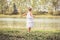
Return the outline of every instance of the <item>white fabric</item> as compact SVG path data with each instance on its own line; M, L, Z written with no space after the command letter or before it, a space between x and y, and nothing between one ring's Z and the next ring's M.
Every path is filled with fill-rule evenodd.
M28 12L26 18L27 18L26 22L27 22L26 26L27 24L27 27L32 27L33 25L33 18L30 14L30 12Z
M27 22L26 27L27 25L27 28L31 27L29 28L33 27L33 24L35 23L31 22Z

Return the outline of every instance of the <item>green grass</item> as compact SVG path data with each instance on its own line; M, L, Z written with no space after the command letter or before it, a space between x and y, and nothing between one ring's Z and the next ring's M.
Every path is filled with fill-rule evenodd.
M35 22L35 24L30 33L28 33L27 28L26 30L25 25L26 27L25 22L19 22L21 23L17 22L13 21L14 22L8 23L9 22L0 21L0 40L60 40L60 27L56 27L59 25L57 23L53 23L47 24L41 23L41 24L37 22ZM2 16L1 14L0 16L1 18L5 18L3 17L7 18L5 17L12 18L20 17L20 14L19 16L17 15L13 15L15 16L11 15L12 16L6 15L8 16L4 15ZM49 17L45 16L41 15L43 16L37 16L36 14L36 17L40 17L43 18L41 17L45 18L43 17L48 18L57 18L55 19L59 18L60 18L60 17L56 16L58 17L52 16L47 16ZM19 26L19 28L15 28L18 27ZM9 27L10 26L12 27Z
M25 18L26 16L21 17L20 13L19 15L8 15L0 14L0 18ZM34 15L34 18L60 18L60 16L56 16L48 15Z
M46 31L42 30L32 30L30 31L32 32L28 33L27 29L23 28L0 28L0 39L3 40L60 40L60 30L56 30L52 31L51 29L51 31L47 30Z

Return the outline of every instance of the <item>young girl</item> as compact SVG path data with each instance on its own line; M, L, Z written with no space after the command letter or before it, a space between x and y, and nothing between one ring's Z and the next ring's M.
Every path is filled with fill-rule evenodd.
M30 31L33 26L33 17L32 12L32 8L28 8L28 12L26 18L27 18L26 22L27 20L27 26L29 33Z
M26 18L26 25L28 29L28 32L30 32L32 27L33 27L33 23L34 23L33 19L32 8L29 7L28 10Z

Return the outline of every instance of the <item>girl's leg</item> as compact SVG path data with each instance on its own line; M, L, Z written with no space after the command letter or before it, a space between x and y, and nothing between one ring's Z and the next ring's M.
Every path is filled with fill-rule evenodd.
M29 27L28 30L29 33L31 31L31 27Z

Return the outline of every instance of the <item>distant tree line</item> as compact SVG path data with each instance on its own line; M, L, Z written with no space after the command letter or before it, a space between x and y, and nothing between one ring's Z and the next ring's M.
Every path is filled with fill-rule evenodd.
M17 0L19 1L15 0L9 0L11 1L7 0L0 0L0 14L21 14L27 11L27 7L31 6L33 9L33 13L36 14L47 14L56 15L54 14L58 15L56 14L60 15L60 10L58 10L59 8L57 7L60 7L59 3L60 5L60 0L37 0L39 1L35 0Z

